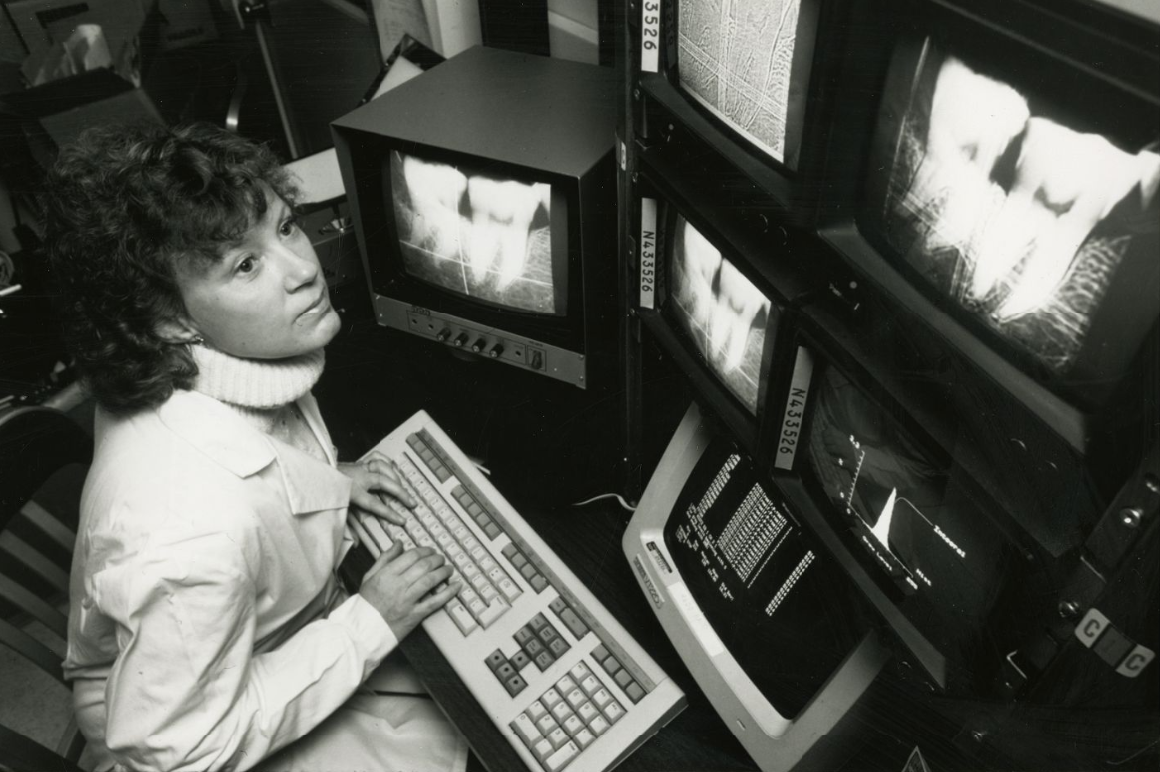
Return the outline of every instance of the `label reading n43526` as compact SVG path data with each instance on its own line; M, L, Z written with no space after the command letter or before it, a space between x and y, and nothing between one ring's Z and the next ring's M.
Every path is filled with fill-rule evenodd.
M776 469L791 470L793 466L797 448L801 435L808 393L813 371L813 363L812 356L806 348L800 347L797 351L789 394L787 397L774 465Z
M660 37L660 22L661 0L643 0L642 5L641 72L656 73L658 69L658 56Z
M656 231L657 209L656 200L649 198L641 198L640 266L640 293L639 306L644 309L655 309L656 269Z

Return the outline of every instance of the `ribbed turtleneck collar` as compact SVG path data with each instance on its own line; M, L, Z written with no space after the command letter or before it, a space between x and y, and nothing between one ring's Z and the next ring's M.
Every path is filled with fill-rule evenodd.
M266 410L279 407L295 401L310 392L321 376L325 363L324 349L299 356L273 360L248 359L236 357L203 345L193 345L191 350L199 371L193 387L197 391L229 404L251 409Z

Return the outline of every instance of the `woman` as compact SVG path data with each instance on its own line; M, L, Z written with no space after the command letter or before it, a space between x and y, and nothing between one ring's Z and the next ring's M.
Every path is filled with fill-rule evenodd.
M324 368L323 348L340 329L316 255L293 215L295 188L269 151L216 128L95 128L62 153L50 176L46 198L48 249L66 301L66 327L79 369L97 402L95 458L86 483L72 573L67 675L73 682L78 721L103 769L307 769L462 770L466 745L428 700L400 701L356 693L402 637L458 590L442 557L426 549L387 551L367 574L357 595L344 597L334 570L352 542L344 525L349 504L398 522L379 496L386 493L413 507L388 461L377 458L361 464L336 464L335 452L310 391Z

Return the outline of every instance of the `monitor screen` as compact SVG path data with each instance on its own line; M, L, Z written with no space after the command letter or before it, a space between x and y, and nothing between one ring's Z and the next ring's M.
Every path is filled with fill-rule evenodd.
M858 614L845 599L850 595L839 572L834 570L825 553L815 549L807 533L797 525L776 488L764 485L756 477L752 462L725 439L719 438L710 443L686 482L664 525L664 541L676 568L705 617L744 672L784 718L796 717L866 631Z
M752 414L756 415L766 335L772 302L716 247L683 217L677 215L668 253L670 292L669 312L711 371Z
M893 68L881 114L878 140L868 167L870 186L885 192L867 218L905 268L921 277L924 284L1051 373L1067 375L1086 350L1098 352L1104 374L1137 351L1143 332L1155 322L1157 277L1160 272L1160 133L1146 108L1133 112L1123 107L1132 98L1110 94L1108 87L1081 89L1079 75L1046 57L1035 67L1044 77L1029 78L1032 68L996 50L985 55L942 44L927 37L912 66ZM1093 331L1111 315L1119 321Z
M1005 581L1012 548L965 487L951 460L921 444L900 416L874 399L835 367L823 365L813 378L812 407L804 442L807 481L812 479L821 510L878 576L901 591L904 613L923 634L935 643L950 662L971 663L975 645Z
M553 253L552 226L552 190L550 184L488 173L486 164L445 163L396 150L389 157L390 191L404 274L412 278L498 308L557 316L567 315L567 272L556 263L567 257Z
M679 82L684 92L727 126L776 161L786 162L787 125L790 120L791 80L801 0L742 0L726 3L715 0L678 0L679 27L677 37Z

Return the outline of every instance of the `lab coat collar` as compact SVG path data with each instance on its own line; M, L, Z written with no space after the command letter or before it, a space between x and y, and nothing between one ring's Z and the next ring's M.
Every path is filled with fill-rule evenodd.
M335 458L315 400L307 395L298 403L307 422L328 457L325 461L265 435L217 400L194 391L178 391L158 410L162 422L230 472L243 478L256 474L277 460L291 510L296 515L349 506L350 479L334 468Z
M250 425L221 402L198 392L178 390L157 410L162 423L232 473L244 479L267 467L277 456L268 437Z

